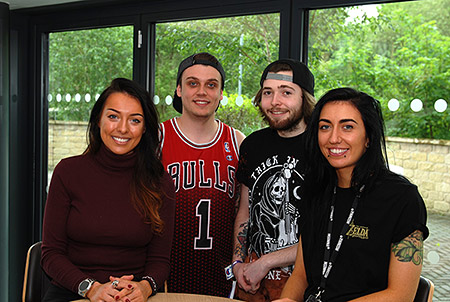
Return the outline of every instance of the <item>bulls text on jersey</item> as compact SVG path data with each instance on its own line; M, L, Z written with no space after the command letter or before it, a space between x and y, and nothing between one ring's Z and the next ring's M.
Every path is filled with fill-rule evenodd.
M181 185L184 190L194 189L197 184L199 188L213 188L223 192L227 192L230 198L233 198L235 193L235 172L236 168L234 166L228 165L224 168L219 161L212 161L214 172L213 179L205 177L205 164L204 160L198 160L196 161L192 161L174 162L167 165L167 171L174 181L175 191L178 192ZM226 169L228 179L224 180L220 178L221 172L220 174L221 169Z

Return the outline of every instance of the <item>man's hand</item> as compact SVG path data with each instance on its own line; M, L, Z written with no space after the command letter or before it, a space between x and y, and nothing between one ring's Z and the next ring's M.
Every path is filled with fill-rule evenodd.
M247 284L251 286L251 290L255 292L259 289L261 281L263 280L268 273L270 269L270 267L266 266L264 261L262 257L258 259L253 261L249 263L247 263L243 269L243 274L244 278L247 283Z
M234 265L233 270L233 274L234 274L237 281L238 286L243 290L246 292L248 292L253 294L257 291L253 291L251 286L245 279L243 272L244 272L244 267L248 264L246 263L238 263Z

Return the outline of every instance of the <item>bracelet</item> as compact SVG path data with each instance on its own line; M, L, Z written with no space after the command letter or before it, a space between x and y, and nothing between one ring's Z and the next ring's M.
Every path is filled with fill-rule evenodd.
M235 277L233 271L233 267L238 263L244 263L240 260L234 260L233 263L226 267L225 268L226 279L229 280Z
M148 276L144 276L140 279L143 280L144 280L148 281L152 289L152 293L151 293L150 297L156 295L157 291L157 287L158 288L156 283L154 279L152 278L154 277Z

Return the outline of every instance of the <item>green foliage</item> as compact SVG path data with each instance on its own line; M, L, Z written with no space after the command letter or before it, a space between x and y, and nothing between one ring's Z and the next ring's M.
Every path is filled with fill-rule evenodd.
M163 122L176 116L180 116L180 114L174 109L172 105L168 105L166 104L164 99L162 99L159 104L156 105L157 110L159 114L159 118L161 122Z
M337 27L339 31L333 31L334 38L332 46L327 46L327 56L312 55L311 67L316 77L316 95L319 96L331 88L346 86L354 87L372 95L381 101L386 122L388 135L393 136L450 139L450 121L448 113L437 113L434 109L434 102L442 97L448 101L450 81L450 37L442 34L442 25L438 25L436 20L430 20L418 12L431 10L426 6L430 1L416 1L412 6L410 2L380 5L378 17L363 17L352 22L346 22L344 27L332 25L333 30ZM416 98L422 100L425 108L418 114L409 109L409 103ZM337 9L319 10L316 14L324 14L324 18L342 24L342 18L338 22L335 17ZM387 107L387 102L393 98L399 99L401 106L397 112L390 112ZM432 9L442 11L444 15L450 11L450 5ZM321 51L321 42L318 46L312 45L311 51ZM327 37L327 33L319 32L319 37ZM324 30L330 33L330 29L326 28Z
M161 122L179 115L171 106L167 106L163 100L168 96L173 96L175 90L178 65L185 58L192 54L205 51L209 52L217 57L223 66L226 73L226 79L223 94L229 98L228 104L220 107L217 113L217 118L241 131L247 135L264 125L258 111L251 103L250 98L254 96L259 88L259 80L263 70L270 62L278 58L279 20L279 14L272 14L268 15L259 15L180 22L158 24L156 31L156 71L155 94L162 100L157 106ZM244 104L240 107L235 104L235 100L239 91L239 79L242 89ZM242 69L240 74L240 64Z
M121 27L51 33L49 39L49 92L52 96L52 100L49 104L50 112L50 118L67 120L88 121L90 110L95 100L95 95L101 93L110 83L113 78L119 77L132 78L133 54L133 27L129 26ZM91 95L91 101L86 103L84 97L87 93ZM81 95L81 101L77 102L73 100L77 93ZM55 101L57 94L61 94L63 100L59 102ZM70 94L72 99L69 103L65 99L66 94Z
M156 30L156 69L155 94L162 98L173 94L176 87L176 80L178 65L185 58L195 53L207 51L216 56L224 67L226 78L224 90L230 93L238 93L238 83L240 79L242 87L242 93L248 96L254 96L259 88L259 77L266 66L272 61L278 58L279 20L279 14L271 14L269 15L257 15L227 18L212 19L158 24ZM242 74L240 74L240 64L242 68Z
M185 58L192 54L205 51L209 52L217 57L223 66L226 73L226 78L223 95L228 96L228 104L220 107L216 116L225 123L238 129L247 135L264 125L258 111L251 103L250 98L254 96L258 90L260 76L267 65L278 57L279 21L279 14L272 14L268 15L260 15L179 22L158 24L156 30L156 77L154 94L158 96L161 100L157 106L161 122L178 115L171 105L167 106L164 100L168 95L173 97L175 89L178 65ZM235 100L239 91L239 79L241 83L244 102L241 107L236 105ZM243 68L240 74L240 64Z
M351 7L315 10L310 12L309 66L315 75L316 83L315 96L319 97L331 88L351 86L373 95L382 103L388 135L408 137L450 139L450 118L448 112L438 113L433 108L435 100L442 98L449 102L450 72L450 9L449 0L423 0L378 5L378 15L374 17L365 16L349 21ZM224 95L229 96L229 103L218 110L217 117L247 134L264 126L257 110L249 101L259 89L260 75L267 64L278 58L280 14L257 15L156 24L156 72L155 91L150 92L161 100L157 106L162 122L178 114L172 107L165 104L165 96L173 96L178 66L182 59L196 52L207 51L218 57L226 72ZM50 34L49 89L53 99L49 104L50 118L70 120L86 120L96 94L101 92L115 76L132 78L133 52L133 27L126 26L111 28L55 33ZM409 104L414 97L423 101L424 109L417 114L409 108ZM388 101L394 97L401 103L399 111L391 112L387 109ZM242 107L236 106L235 99L238 94L242 94L245 103ZM85 93L91 94L91 103L83 102ZM73 102L75 93L81 94L81 102ZM62 94L63 101L59 102L54 101L57 93ZM66 94L71 94L72 102L64 101Z
M236 104L236 98L239 96L236 94L227 95L225 92L224 95L228 97L228 103L224 106L220 106L217 112L216 117L225 123L243 132L246 136L250 134L256 130L265 127L266 125L261 116L258 108L254 106L251 99L243 95L243 104L240 106Z

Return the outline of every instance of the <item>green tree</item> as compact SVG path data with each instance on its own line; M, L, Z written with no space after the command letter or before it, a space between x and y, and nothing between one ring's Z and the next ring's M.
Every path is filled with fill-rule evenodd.
M351 86L369 93L381 101L386 121L388 134L396 136L450 139L449 117L448 112L438 113L433 110L434 102L441 97L449 102L450 57L449 24L450 0L422 0L378 5L378 15L374 17L366 16L351 20L349 11L356 8L341 8L314 10L310 12L309 65L316 78L316 97L320 97L325 91L336 87ZM259 88L259 78L264 68L278 56L280 14L262 14L256 15L157 24L156 41L156 75L155 90L150 93L159 97L161 102L157 105L162 121L177 115L172 106L165 104L165 96L173 96L178 65L181 60L196 52L207 51L217 56L227 73L224 93L229 96L229 104L218 110L218 117L238 129L256 129L262 126L258 111L246 100L241 108L235 105L234 99L239 93L239 84L242 85L242 97L247 100L253 97ZM56 33L50 34L50 73L49 86L52 99L50 104L50 118L73 120L86 120L96 94L101 92L113 78L119 76L132 78L133 30L130 26ZM409 102L415 98L422 99L425 108L417 114L409 109ZM398 99L402 105L397 112L387 111L387 103L392 98ZM86 93L91 94L92 101L88 103L82 101ZM81 102L73 101L76 92L81 95ZM247 115L257 121L253 124L243 116ZM62 102L55 101L57 93L62 95ZM71 102L65 102L65 94L71 95ZM244 130L247 134L252 130Z
M319 11L324 15L324 20L333 20L338 23L330 28L319 26L318 37L328 37L332 29L334 39L320 40L316 49L327 49L326 56L312 55L312 68L317 80L317 91L322 92L335 87L350 86L369 93L381 101L386 121L388 135L410 137L437 138L450 139L448 114L435 112L433 108L434 102L440 98L448 98L449 76L449 37L442 34L436 20L429 20L427 16L417 13L419 4L410 7L409 3L383 4L378 7L379 14L375 17L364 17L351 21L335 18L336 9ZM417 114L409 109L409 102L414 98L422 99L425 109ZM394 113L387 110L387 103L392 97L401 101L401 109ZM448 5L433 10L442 10L444 15L450 10ZM430 10L419 0L423 11ZM322 48L321 43L328 45Z
M88 119L90 110L95 100L95 95L101 93L110 83L113 78L119 77L132 78L133 54L133 27L129 26L53 33L49 34L49 94L53 96L49 104L50 112L50 118L66 120L80 121ZM85 102L85 94L90 94L91 102ZM80 94L81 98L80 102L75 101L75 94ZM62 99L59 103L56 99L57 94L62 95ZM65 101L67 93L71 98L70 102Z
M217 112L217 118L229 125L238 125L234 126L241 131L247 136L256 130L267 126L263 120L258 108L252 104L252 100L246 96L242 96L243 98L243 102L240 106L236 104L237 94L228 95L225 93L224 95L228 97L228 102L226 106L220 107Z
M235 105L234 100L237 96L239 80L242 86L242 96L246 101L253 97L259 88L259 78L264 68L272 61L278 57L279 21L279 14L271 14L267 15L258 15L179 22L158 24L156 38L156 69L155 94L162 100L157 106L162 122L179 114L171 106L167 106L164 101L167 96L173 96L176 86L177 69L180 62L186 57L194 53L206 51L211 53L217 57L223 66L226 74L226 78L224 90L226 95L230 94L230 101L227 105L220 108L217 115L221 120L245 133L249 133L261 127L261 119L250 102L245 102L242 107ZM247 114L252 118L256 116L257 122L246 121L242 118L231 117L231 113L240 117ZM247 130L250 124L254 126L251 130Z

